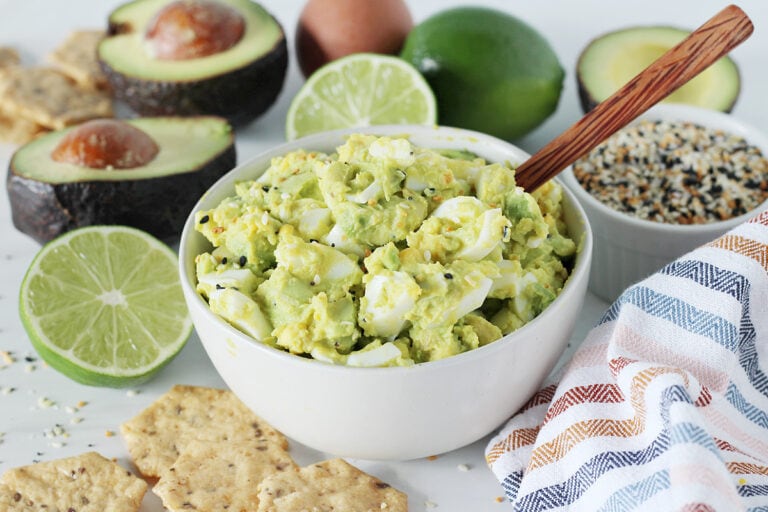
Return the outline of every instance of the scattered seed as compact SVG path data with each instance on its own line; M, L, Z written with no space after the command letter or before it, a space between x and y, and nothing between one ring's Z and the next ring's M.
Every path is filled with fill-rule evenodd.
M110 438L115 436L115 432L111 430L107 430L106 432L105 430L105 437Z
M37 401L38 406L42 409L47 409L55 406L56 404L55 402L46 397L39 397Z
M136 390L128 390L125 394L129 397L133 397L138 395L139 393L140 395L140 391Z
M425 508L436 508L437 506L437 504L436 503L429 500L426 500L424 503Z
M464 472L468 472L471 468L472 467L467 464L463 463L457 466L460 471Z

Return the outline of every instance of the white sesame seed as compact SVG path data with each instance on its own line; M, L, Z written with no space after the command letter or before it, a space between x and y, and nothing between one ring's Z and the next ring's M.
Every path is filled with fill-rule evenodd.
M321 276L319 274L315 274L314 278L313 279L314 284L319 284L321 280Z
M35 371L37 369L35 365L33 364L27 364L24 369L25 372L27 373L31 373Z
M281 194L281 199L286 200L290 199L291 197L291 195L285 192Z
M465 472L467 472L472 468L467 464L462 463L457 466L460 471Z
M264 212L261 218L261 220L262 224L266 226L267 225L269 224L269 219L270 217L268 212Z
M128 397L132 397L136 396L141 392L137 390L129 390L125 393Z
M47 409L52 407L56 405L56 403L48 398L46 397L39 397L37 401L38 406L43 409Z
M423 254L424 259L428 262L432 261L431 260L431 253L429 250L425 250Z
M70 419L70 423L73 424L78 424L82 422L84 418L80 417L74 417Z
M75 407L71 406L67 406L66 405L65 410L68 414L73 414L78 411L77 410Z
M55 441L51 443L50 442L50 446L54 448L61 448L66 445L64 444L66 443Z
M426 500L424 503L425 508L436 508L437 506L437 504L429 500Z

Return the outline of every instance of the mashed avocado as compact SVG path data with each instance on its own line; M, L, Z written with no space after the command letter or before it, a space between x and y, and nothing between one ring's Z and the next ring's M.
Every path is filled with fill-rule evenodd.
M530 194L515 185L514 170L497 163L490 164L466 152L432 150L413 146L408 139L353 135L333 155L299 150L274 159L267 171L257 180L237 183L235 196L225 199L213 210L196 212L196 229L208 238L215 249L196 258L198 292L207 299L212 311L255 339L292 353L332 363L359 366L409 365L441 359L491 343L536 317L558 295L566 280L577 245L569 238L562 217L562 188L551 181Z

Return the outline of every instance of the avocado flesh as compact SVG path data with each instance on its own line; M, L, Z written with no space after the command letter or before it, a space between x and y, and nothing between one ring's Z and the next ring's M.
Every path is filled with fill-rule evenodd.
M604 34L590 42L580 55L577 65L577 78L579 95L582 109L587 112L606 99L668 50L682 41L691 32L673 27L634 27ZM731 58L723 57L690 81L667 97L664 102L683 103L730 113L737 100L740 92L740 77L738 68Z
M139 118L126 121L151 135L161 149L158 155L145 166L118 170L94 169L53 161L50 156L52 150L72 128L47 134L20 148L11 158L6 182L13 223L18 230L43 243L77 227L100 224L118 224L132 226L146 231L162 239L175 240L180 234L184 222L198 199L216 180L235 166L236 156L233 131L225 119L213 117L191 117L187 118Z
M265 112L276 100L283 86L287 70L288 54L285 36L281 26L265 9L250 0L218 0L237 10L245 19L245 31L241 40L231 48L209 56L183 60L162 60L153 58L144 37L147 26L156 13L174 0L137 0L117 8L109 17L108 37L98 47L98 58L116 96L138 113L145 116L172 115L217 115L227 118L232 124L241 125L251 122Z

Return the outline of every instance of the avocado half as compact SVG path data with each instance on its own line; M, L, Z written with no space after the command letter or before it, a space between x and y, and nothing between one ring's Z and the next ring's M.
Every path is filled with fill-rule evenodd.
M76 127L46 134L19 148L10 160L6 183L13 223L18 230L43 243L77 227L102 224L118 224L136 227L165 240L175 240L180 235L184 222L199 198L216 180L236 165L236 155L233 130L225 118L211 117L173 117L139 118L125 121L149 134L160 148L157 156L145 166L117 170L95 169L54 161L51 157L52 151L67 133Z
M583 111L587 112L606 99L668 50L679 43L691 33L687 30L664 26L642 26L623 29L607 33L591 41L581 53L577 63L577 78L579 97ZM723 57L665 99L664 102L683 103L730 113L740 94L741 83L738 67L730 57Z
M227 50L208 56L183 60L158 60L149 53L144 38L147 27L157 12L173 0L136 0L116 8L109 16L107 36L100 44L97 51L99 61L117 99L121 100L142 116L191 115L214 115L223 117L236 126L247 124L263 114L276 100L283 86L287 70L288 56L285 34L277 20L258 4L250 0L217 0L239 11L245 22L245 31L239 42Z

